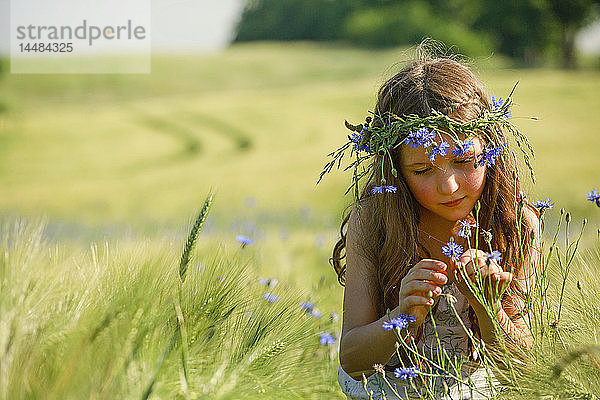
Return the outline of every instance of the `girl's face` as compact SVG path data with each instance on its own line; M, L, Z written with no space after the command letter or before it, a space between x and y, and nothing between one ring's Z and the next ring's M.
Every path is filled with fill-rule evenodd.
M401 151L401 171L413 195L423 208L448 221L456 221L465 217L471 212L476 202L480 197L485 184L485 176L486 168L481 166L474 168L476 155L481 153L482 147L481 142L475 137L467 139L472 141L475 145L470 147L471 151L460 157L456 157L449 151L446 156L437 156L434 162L430 161L423 147L414 148L403 144ZM442 138L452 144L447 136Z

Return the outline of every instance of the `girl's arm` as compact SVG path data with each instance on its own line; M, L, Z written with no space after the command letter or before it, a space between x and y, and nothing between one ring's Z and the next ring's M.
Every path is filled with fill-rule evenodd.
M343 310L343 321L340 348L340 362L343 369L352 377L359 378L362 373L372 374L374 364L386 364L395 352L396 337L393 331L383 329L382 324L390 319L386 316L378 317L377 302L379 294L375 267L364 254L360 240L363 240L354 210L349 220L346 241L346 275ZM409 271L400 284L399 295L399 306L390 311L390 318L394 318L402 314L408 314L416 317L416 322L408 326L410 333L415 336L434 300L427 297L430 290L436 298L441 292L440 286L448 280L444 274L445 264L435 260L422 260Z
M386 364L395 351L395 334L391 331L382 329L382 324L386 321L386 317L378 318L376 300L379 295L377 289L375 267L364 254L360 244L360 232L356 210L353 210L348 223L346 242L346 264L345 285L343 307L343 320L339 355L341 367L351 376L358 379L363 372L368 375L373 372L372 367L375 363Z

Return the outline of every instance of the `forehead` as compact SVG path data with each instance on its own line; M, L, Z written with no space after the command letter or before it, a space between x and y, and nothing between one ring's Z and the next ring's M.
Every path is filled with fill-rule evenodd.
M417 163L430 163L429 157L425 148L421 146L414 148L410 145L402 144L400 151L402 164L407 165ZM452 157L451 152L455 147L454 141L449 134L437 131L435 140L439 145L443 140L450 144L447 155L442 158ZM481 152L483 145L481 140L477 136L473 135L462 139L463 142L472 141L474 145L471 149L477 154Z

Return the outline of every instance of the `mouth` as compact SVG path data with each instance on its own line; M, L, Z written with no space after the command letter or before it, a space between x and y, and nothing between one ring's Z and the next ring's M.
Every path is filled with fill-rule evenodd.
M441 204L447 207L455 207L459 205L464 199L466 197L464 197L454 200L448 202L442 203Z

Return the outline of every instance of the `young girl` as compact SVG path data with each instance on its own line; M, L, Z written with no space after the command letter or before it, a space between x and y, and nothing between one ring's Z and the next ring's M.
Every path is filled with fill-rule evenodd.
M521 359L533 341L525 322L527 265L537 240L538 215L520 194L515 155L508 147L505 130L526 141L510 121L510 100L489 99L482 85L469 68L449 57L420 56L391 78L380 88L372 119L359 126L346 125L354 132L349 138L353 153L357 155L353 185L357 193L357 202L341 224L341 238L334 248L332 261L340 282L345 285L338 380L344 393L351 399L369 398L368 391L376 398L384 391L388 399L397 398L382 377L394 385L401 398L428 392L420 387L419 370L407 367L415 364L415 356L400 346L400 360L396 354L396 334L383 326L398 317L410 323L403 332L407 344L411 336L420 351L432 360L441 352L464 361L460 374L477 388L489 384L488 375L479 366L471 336L482 340L489 350L502 344ZM430 390L437 397L459 393L461 398L476 398L479 391L458 386L460 381L438 378ZM483 282L487 308L496 303L497 314L491 316L472 285L476 278ZM474 249L476 216L478 221L479 244L488 243L489 253ZM358 183L362 177L367 181L358 197ZM362 376L367 376L365 390Z

